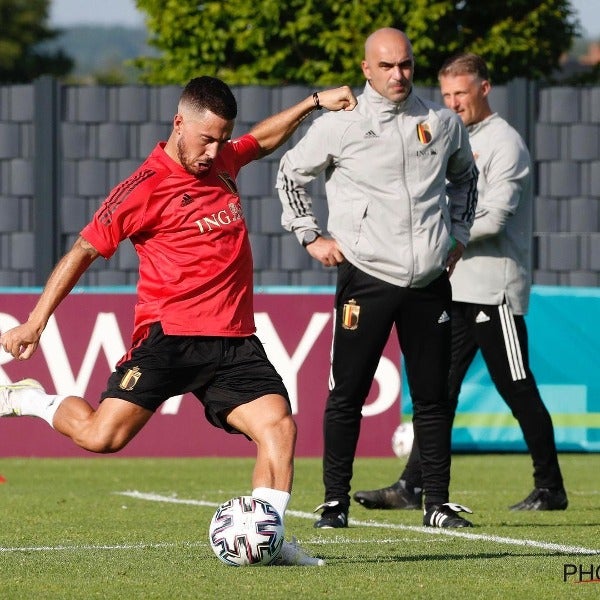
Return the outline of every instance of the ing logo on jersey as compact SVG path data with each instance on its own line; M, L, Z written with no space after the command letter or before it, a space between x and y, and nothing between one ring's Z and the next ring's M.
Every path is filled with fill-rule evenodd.
M429 144L432 139L432 135L430 125L426 123L419 123L416 127L418 139L423 144Z

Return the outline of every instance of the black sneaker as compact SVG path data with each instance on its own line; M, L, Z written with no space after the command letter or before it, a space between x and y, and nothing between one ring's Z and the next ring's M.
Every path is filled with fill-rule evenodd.
M525 499L518 503L509 507L513 511L524 511L529 510L540 511L565 510L568 505L568 500L566 492L563 488L555 490L544 488L535 488Z
M348 509L342 505L338 500L326 502L318 506L313 512L323 510L321 518L314 523L314 527L323 529L344 528L348 527Z
M354 500L363 506L368 509L420 509L422 506L422 490L419 488L408 489L406 481L401 479L389 487L370 491L357 491L353 496Z
M454 528L473 527L472 523L458 515L459 512L473 513L470 509L461 505L449 502L439 505L435 505L424 512L423 525L427 527L446 528Z

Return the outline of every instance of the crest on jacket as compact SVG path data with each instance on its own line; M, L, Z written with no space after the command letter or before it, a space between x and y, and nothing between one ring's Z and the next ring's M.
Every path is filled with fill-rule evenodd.
M419 123L416 128L417 130L417 135L419 140L422 144L426 144L430 143L432 139L432 135L430 125L426 123Z

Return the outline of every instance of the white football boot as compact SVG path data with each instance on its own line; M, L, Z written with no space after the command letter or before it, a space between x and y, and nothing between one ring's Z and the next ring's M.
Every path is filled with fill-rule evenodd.
M23 392L28 392L34 389L44 394L44 387L37 381L29 378L10 384L0 385L0 417L9 416L21 416L21 401L20 397Z
M284 541L279 555L273 563L273 565L280 566L321 566L325 565L325 560L320 559L309 556L299 545L295 537L292 537L292 542Z

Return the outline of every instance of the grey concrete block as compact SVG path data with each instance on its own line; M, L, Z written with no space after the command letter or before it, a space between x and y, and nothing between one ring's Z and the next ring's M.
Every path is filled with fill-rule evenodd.
M548 120L553 123L575 123L579 121L580 117L580 104L579 89L570 87L554 87L544 90L540 96L541 105L549 102L549 110L544 106L541 111L545 116L549 117Z
M600 160L593 162L589 164L590 171L590 175L589 194L600 198Z
M282 210L280 202L277 198L269 197L263 197L260 201L260 212L259 231L262 233L270 233L292 235L287 233L286 233L282 226L281 221Z
M540 195L553 197L568 196L576 196L580 195L580 182L579 178L580 170L578 163L570 161L550 161L539 164L539 191Z
M251 85L241 87L239 95L235 95L238 101L238 120L244 122L249 122L256 123L264 119L272 114L271 107L271 93L269 88L255 85Z
M592 198L573 198L568 201L569 221L569 232L594 232L600 230L600 199Z
M128 138L128 128L126 125L108 122L110 123L99 124L97 133L98 135L98 158L114 159L127 158L129 155Z
M78 162L76 166L77 174L77 194L89 196L101 196L105 194L108 187L108 177L107 165L105 161L97 160L84 160Z
M556 232L560 231L560 214L559 207L560 201L556 199L544 197L536 197L534 203L534 214L533 227L535 232Z
M587 124L575 124L570 127L570 135L571 139L570 144L570 158L573 160L594 160L600 158L600 126Z
M594 233L589 236L589 268L597 272L600 272L600 233Z
M548 123L538 123L535 127L535 136L536 160L556 160L560 158L560 126Z
M261 234L260 223L260 216L261 198L252 197L250 198L242 198L242 205L245 221L246 219L246 225L250 233Z
M139 146L136 150L136 156L145 158L151 153L159 141L166 141L168 138L172 129L172 125L168 125L159 123L144 123L139 128Z
M61 167L61 187L62 185L61 194L64 195L77 195L77 161L73 160L63 160Z
M548 265L551 270L562 271L571 271L578 268L579 260L579 236L575 234L548 234L549 244L547 249L548 255Z
M142 161L137 159L135 160L124 160L118 161L116 167L116 171L113 180L120 182L128 178L132 173L138 169Z
M4 270L0 270L0 287L21 287L21 282L20 275L18 271Z
M28 196L33 195L33 172L33 163L31 160L17 159L9 161L11 174L9 191L10 195L21 196Z
M162 86L157 89L157 114L152 116L162 123L172 126L174 116L177 112L178 104L181 93L183 89L181 86Z
M591 123L600 123L600 86L595 86L595 87L581 91L585 94L587 109L584 114L584 118Z
M288 235L281 239L280 261L281 269L288 270L310 270L312 266L312 258L305 249L298 242L295 235Z
M549 233L540 233L533 236L533 265L535 269L550 271L549 248L551 240Z
M0 122L0 159L8 158L12 158L19 155L20 147L19 126L15 123L8 123Z
M558 285L559 276L557 272L544 270L534 270L533 275L533 283L536 285Z
M90 156L90 131L88 126L80 123L63 123L60 127L60 147L63 159L82 159Z
M120 244L112 260L113 262L116 260L117 268L124 271L138 271L139 267L139 258L132 243L128 240L123 240Z
M333 284L332 275L335 280L335 269L333 273L331 273L322 269L320 270L302 270L298 272L299 280L299 285L308 286L329 286Z
M108 120L108 112L109 108L108 97L108 88L100 86L82 86L74 89L73 99L77 108L73 111L76 120L80 122L101 123Z
M255 278L255 285L258 289L262 286L271 286L290 285L291 281L289 273L285 271L275 270L264 270L256 273Z
M34 116L34 106L35 102L34 91L34 86L31 84L15 85L10 87L10 120L21 122L28 122L33 120Z
M272 107L273 113L279 112L300 102L309 96L315 91L319 91L317 88L313 89L306 86L296 85L287 85L274 90L273 105Z
M80 197L67 196L60 198L61 229L63 233L79 233L89 221L87 205L86 201Z
M128 284L127 277L127 273L113 270L105 270L97 273L97 284L100 286L120 286Z
M246 198L252 196L270 196L274 183L271 179L268 164L261 161L255 161L242 168L237 177L237 187L242 198Z
M249 235L252 251L255 271L263 269L267 270L274 267L271 249L271 243L270 236L262 234L258 234L250 233Z
M0 232L14 232L20 230L20 202L18 198L1 196L0 199Z
M590 271L575 271L568 273L569 286L590 287L597 287L599 283L599 276L597 273Z
M33 232L21 232L12 234L11 239L12 252L11 250L10 268L17 270L25 270L29 269L33 270L35 267L34 255L35 245L35 238Z
M122 86L117 89L117 120L121 122L140 123L148 121L149 117L149 89L144 86Z

